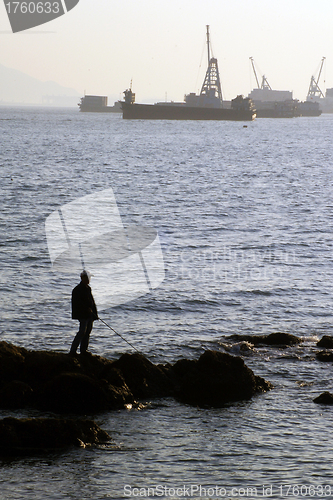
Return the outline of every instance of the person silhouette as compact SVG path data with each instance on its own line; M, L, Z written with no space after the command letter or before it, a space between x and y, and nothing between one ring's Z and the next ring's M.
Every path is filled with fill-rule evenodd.
M72 306L72 319L76 319L79 320L79 330L74 339L71 346L70 353L71 355L75 355L78 347L80 344L80 354L86 354L93 325L93 321L98 319L98 315L96 305L92 293L91 288L89 285L91 274L84 269L80 275L82 281L72 290L72 298L71 302Z

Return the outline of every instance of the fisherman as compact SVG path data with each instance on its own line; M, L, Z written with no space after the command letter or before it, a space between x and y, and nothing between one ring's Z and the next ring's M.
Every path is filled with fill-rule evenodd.
M82 281L72 290L72 319L79 319L79 330L72 343L70 354L74 355L79 345L80 345L80 354L86 354L88 346L90 334L93 326L93 321L99 319L95 303L90 286L89 285L91 274L87 271L83 270L80 276Z

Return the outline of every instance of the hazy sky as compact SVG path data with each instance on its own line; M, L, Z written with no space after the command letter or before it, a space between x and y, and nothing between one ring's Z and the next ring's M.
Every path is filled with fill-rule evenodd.
M272 89L293 90L295 98L302 100L306 97L311 75L318 73L321 57L327 57L320 83L323 89L333 87L333 0L131 0L80 0L77 6L65 15L42 26L20 33L12 34L3 1L0 5L0 64L19 70L43 81L52 80L64 86L73 88L80 92L108 95L117 100L133 78L133 88L138 102L152 100L183 100L183 94L199 90L206 70L207 58L205 44L206 23L210 25L213 53L218 60L224 99L230 99L241 93L247 95L256 82L248 59L252 55L261 72L266 75Z

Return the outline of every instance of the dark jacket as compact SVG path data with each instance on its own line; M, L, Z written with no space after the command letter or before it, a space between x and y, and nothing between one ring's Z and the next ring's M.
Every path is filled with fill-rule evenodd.
M98 317L97 309L92 294L90 286L84 284L81 280L80 284L75 287L72 292L72 319L83 319L90 318L97 319Z

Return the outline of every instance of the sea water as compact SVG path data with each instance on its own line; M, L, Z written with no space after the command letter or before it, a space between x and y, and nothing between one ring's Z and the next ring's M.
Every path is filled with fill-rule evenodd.
M0 461L0 500L89 500L145 497L160 498L333 498L332 408L315 405L312 400L324 390L332 390L332 365L316 361L316 342L324 335L332 335L333 189L332 147L333 115L287 119L258 119L253 122L217 122L127 121L114 114L80 113L75 109L1 108L0 112L1 226L1 306L0 339L28 348L67 352L78 327L71 319L70 298L72 288L79 282L79 277L55 271L51 266L44 221L54 210L81 197L112 188L124 226L134 224L156 228L162 247L165 277L159 287L137 299L103 311L102 318L153 362L173 362L182 357L197 359L206 348L241 354L252 371L273 383L275 389L247 401L231 404L219 409L201 409L177 403L171 398L143 402L141 408L90 415L114 440L105 446ZM288 348L257 347L242 351L227 340L230 334L267 334L280 331L295 334L304 340L299 346ZM90 352L113 359L133 349L100 322L95 323L91 338ZM0 411L0 416L37 416L27 410L16 412Z

